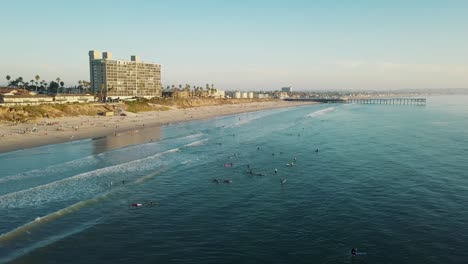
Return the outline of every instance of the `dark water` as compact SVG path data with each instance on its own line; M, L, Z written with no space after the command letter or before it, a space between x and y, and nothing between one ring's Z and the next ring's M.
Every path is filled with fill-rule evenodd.
M468 97L430 97L426 107L379 105L320 105L265 111L165 127L161 128L159 141L98 153L90 140L0 154L0 234L0 262L23 263L468 263ZM348 252L354 247L368 255L353 257ZM144 207L130 207L131 203L143 203ZM226 178L232 180L231 184L222 183ZM220 184L213 183L212 179L220 179Z

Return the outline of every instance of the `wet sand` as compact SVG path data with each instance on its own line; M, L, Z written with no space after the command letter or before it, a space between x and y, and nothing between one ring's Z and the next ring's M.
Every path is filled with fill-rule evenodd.
M312 104L311 102L301 102L270 101L264 102L245 103L213 106L206 106L183 109L176 108L166 111L141 112L137 114L127 113L127 116L90 116L68 117L49 119L50 118L38 119L33 123L29 123L14 125L11 123L0 123L0 153L29 148L90 138L100 139L99 143L108 146L100 150L103 151L129 145L142 143L148 140L158 140L157 135L154 139L148 137L149 130L160 130L160 126L189 121L198 120L241 113L258 111L269 109L289 107Z

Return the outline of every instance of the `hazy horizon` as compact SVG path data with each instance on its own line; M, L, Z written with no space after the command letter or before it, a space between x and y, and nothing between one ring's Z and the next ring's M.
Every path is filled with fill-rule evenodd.
M327 1L242 1L229 2L209 1L85 1L75 2L19 0L2 4L4 22L0 26L3 37L0 66L0 84L6 84L6 74L14 78L21 76L28 82L37 74L47 81L60 77L67 87L77 85L77 80L89 80L88 50L110 51L116 59L129 59L131 55L139 55L142 60L162 64L162 85L181 84L204 85L208 83L224 90L273 90L290 85L296 90L378 90L463 88L468 86L468 64L466 60L468 33L468 1L394 1L390 2L360 1L335 2Z

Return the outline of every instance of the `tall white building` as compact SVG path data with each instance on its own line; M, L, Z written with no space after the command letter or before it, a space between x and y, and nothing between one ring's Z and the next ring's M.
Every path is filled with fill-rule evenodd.
M161 79L161 65L152 63L141 62L139 56L132 55L130 61L118 60L113 60L111 52L103 52L102 54L98 51L93 50L89 51L90 73L91 90L100 96L104 100L109 97L116 98L118 97L122 99L134 97L142 97L147 98L160 97L162 94Z

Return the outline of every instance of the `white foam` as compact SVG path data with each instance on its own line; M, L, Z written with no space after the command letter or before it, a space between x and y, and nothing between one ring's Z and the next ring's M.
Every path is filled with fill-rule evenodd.
M335 111L335 108L333 107L329 107L331 108L327 108L316 111L311 113L305 116L308 117L315 117L327 114L328 113Z
M174 148L158 154L145 158L103 168L83 173L67 178L31 188L0 196L0 207L11 208L27 207L40 205L48 202L55 201L79 200L91 197L109 190L109 183L115 178L115 174L123 175L128 178L130 175L139 176L138 172L147 171L164 165L160 158L165 155L179 151L179 148Z
M197 141L184 145L184 147L188 147L199 146L204 144L210 139L205 139Z

